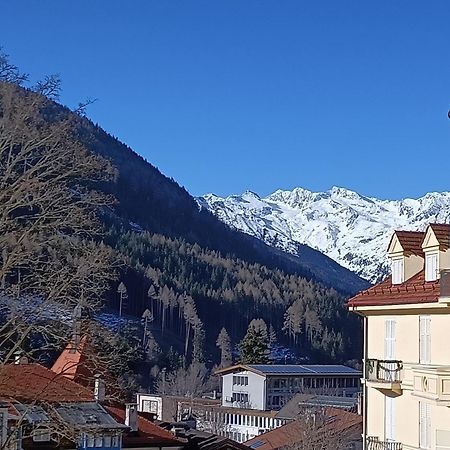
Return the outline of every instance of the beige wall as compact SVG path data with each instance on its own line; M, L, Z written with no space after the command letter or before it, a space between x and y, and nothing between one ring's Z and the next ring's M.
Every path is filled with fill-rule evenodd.
M389 390L371 387L368 382L367 395L367 436L376 436L381 440L385 440L386 436L385 423L385 395L394 396L394 405L395 441L402 443L405 450L419 448L419 402L429 402L431 406L430 448L447 448L438 446L437 437L441 439L441 443L450 445L450 406L437 405L434 401L421 398L413 395L413 366L419 366L419 315L428 315L431 319L430 327L431 337L431 366L448 366L441 369L450 371L450 308L427 308L425 304L422 310L413 309L402 311L398 310L390 314L381 315L381 311L376 311L377 315L368 315L367 340L367 358L384 359L385 318L393 318L396 322L396 335L395 358L403 362L404 368L400 395Z

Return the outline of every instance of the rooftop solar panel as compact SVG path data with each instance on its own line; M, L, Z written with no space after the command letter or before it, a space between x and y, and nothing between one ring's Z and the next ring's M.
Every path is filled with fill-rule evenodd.
M250 445L250 448L255 449L263 445L264 445L265 442L261 440L258 440L256 441Z
M259 365L257 364L248 366L267 375L302 375L323 374L352 375L359 376L361 372L353 368L341 365Z

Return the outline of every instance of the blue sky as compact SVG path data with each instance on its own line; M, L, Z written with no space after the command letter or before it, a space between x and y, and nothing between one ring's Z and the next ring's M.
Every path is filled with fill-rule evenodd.
M89 116L195 195L210 192L222 195L252 190L265 195L279 188L288 189L298 186L314 190L325 190L336 184L374 197L399 198L450 189L450 121L447 116L450 103L450 1L433 1L259 0L162 0L100 1L0 0L2 20L0 43L16 64L36 79L55 72L63 78L62 103L73 105L89 96L100 99L88 109Z

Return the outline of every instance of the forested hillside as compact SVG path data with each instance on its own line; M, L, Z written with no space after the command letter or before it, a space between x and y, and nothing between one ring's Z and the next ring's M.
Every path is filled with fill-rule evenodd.
M5 101L22 105L35 101L34 114L39 114L37 123L65 123L71 127L70 133L86 150L108 162L107 169L113 176L97 177L95 187L99 194L115 201L99 201L96 209L102 228L89 238L106 251L112 261L123 261L116 267L117 281L110 282L103 306L118 311L120 294L124 313L140 319L145 310L158 344L166 352L172 345L184 359L216 363L220 359L215 339L223 327L227 330L234 345L243 338L250 320L261 317L271 327L280 343L291 346L299 356L312 357L319 361L340 361L359 357L359 321L354 317L350 317L344 307L345 296L366 286L365 282L320 253L306 247L300 258L269 247L257 239L231 229L208 212L200 209L194 199L173 180L169 179L129 148L82 116L48 99L35 100L40 95L16 86L11 90L5 84ZM21 163L28 176L36 176L29 164L32 160L28 156ZM79 193L68 186L68 201L78 201ZM34 133L34 122L29 122L27 133ZM83 276L89 278L89 273L80 265ZM11 272L19 274L25 269L18 267ZM89 291L84 286L81 291L84 298ZM29 151L41 151L45 162L45 148ZM45 294L34 287L33 293ZM57 141L52 151L58 152ZM14 286L21 279L15 277ZM11 101L11 95L20 97ZM63 209L65 200L59 200ZM40 210L31 209L33 215ZM70 183L78 183L75 177ZM20 144L17 149L20 158Z

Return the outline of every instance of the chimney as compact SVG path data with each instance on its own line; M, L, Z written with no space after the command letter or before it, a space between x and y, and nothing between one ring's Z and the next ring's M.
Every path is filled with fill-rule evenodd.
M132 432L137 432L138 430L138 423L137 425L138 419L137 404L135 403L126 403L125 405L126 409L125 420L125 426L126 424L130 428Z
M96 374L95 376L94 374L94 397L97 402L103 402L105 399L105 383L100 374Z

